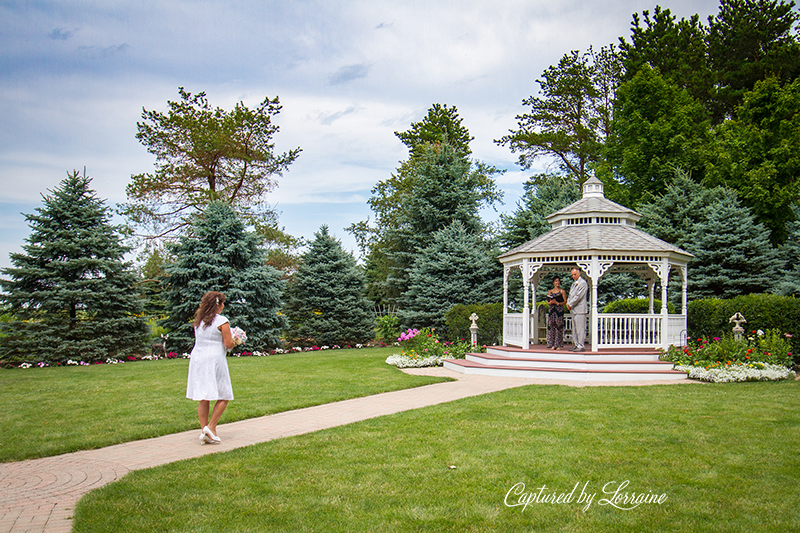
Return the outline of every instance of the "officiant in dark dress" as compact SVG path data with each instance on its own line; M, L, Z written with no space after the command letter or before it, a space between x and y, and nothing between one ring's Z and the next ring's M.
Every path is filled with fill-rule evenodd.
M553 288L548 292L546 297L549 307L547 322L547 348L555 350L563 348L564 344L563 340L564 332L564 306L567 300L567 296L565 292L561 287L560 277L553 277Z

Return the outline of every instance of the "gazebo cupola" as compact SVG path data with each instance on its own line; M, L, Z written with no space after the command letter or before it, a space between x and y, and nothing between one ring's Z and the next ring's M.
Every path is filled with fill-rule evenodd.
M582 199L546 217L551 226L550 231L501 255L499 259L504 267L504 344L528 348L535 337L535 315L530 309L536 309L536 288L546 276L578 268L590 286L590 313L588 326L592 351L596 351L601 347L667 347L671 344L683 345L686 329L687 265L693 255L635 228L642 215L605 198L603 183L593 177L584 182ZM599 314L597 306L597 288L599 280L608 272L629 272L637 275L648 285L650 297L650 312L646 314ZM522 311L509 311L508 283L510 274L515 268L520 270L524 288ZM667 289L671 275L677 275L682 282L682 303L680 315L669 315L667 305ZM660 282L662 291L660 312L653 311L653 292L656 282Z

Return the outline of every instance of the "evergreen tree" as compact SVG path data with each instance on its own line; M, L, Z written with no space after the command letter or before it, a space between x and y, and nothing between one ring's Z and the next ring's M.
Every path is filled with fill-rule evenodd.
M788 236L786 242L778 249L783 261L783 267L780 272L782 277L778 287L778 293L784 295L800 296L800 206L794 205L792 208L794 215L794 220L787 225L787 232Z
M707 39L707 29L700 21L700 17L696 14L687 19L677 20L670 10L656 6L652 14L647 10L643 10L641 18L638 13L634 13L631 28L630 44L624 37L620 38L620 49L624 66L623 81L630 81L642 68L657 69L668 82L686 90L692 98L709 108L714 92L714 79L709 62Z
M780 265L776 253L769 245L769 234L762 225L755 222L752 213L740 204L735 192L722 187L708 189L690 179L686 173L678 171L662 196L642 206L640 210L643 216L638 227L654 236L677 246L694 255L689 264L689 299L711 297L728 298L742 294L768 292L774 288Z
M608 133L611 116L611 104L621 73L621 61L613 46L596 53L590 48L585 54L576 50L564 55L557 66L551 66L543 72L541 80L537 80L540 86L539 96L523 99L523 104L530 107L530 111L515 117L519 127L495 142L502 145L508 145L513 153L519 153L519 164L527 169L539 158L552 157L558 162L562 171L580 186L589 177L592 166L601 162L603 143Z
M459 221L455 221L434 234L432 242L421 250L409 273L409 288L404 294L404 305L399 317L406 327L445 327L445 313L455 304L479 304L496 302L502 298L502 267L496 259L498 252L490 247L482 238Z
M481 177L473 171L469 160L450 144L443 143L434 145L428 144L416 166L414 186L406 198L402 211L398 213L395 226L387 230L385 238L387 242L387 255L393 263L388 282L400 295L408 289L408 271L413 265L419 251L432 242L434 234L454 221L459 221L469 233L483 233L484 227L478 213L482 198L479 186Z
M408 131L402 132L394 132L396 136L409 148L411 159L422 153L425 144L448 142L465 155L469 155L471 151L469 144L474 138L465 127L461 124L462 120L456 107L434 103L423 120L412 124Z
M122 245L118 232L110 223L109 210L90 188L90 179L74 171L48 196L43 196L44 207L37 208L37 214L25 215L32 230L23 247L24 253L13 253L9 256L14 267L3 269L3 273L11 278L0 282L6 293L5 300L15 319L2 325L6 336L0 346L0 357L8 362L41 360L64 363L70 360L96 361L141 353L146 335L146 325L140 316L141 302L137 296L135 286L137 279L123 259L128 249Z
M715 94L714 111L718 122L728 117L735 117L746 93L754 89L758 81L771 77L778 77L783 85L800 76L800 43L798 39L798 24L800 17L793 0L721 0L718 14L709 18L707 37L709 59L714 75Z
M137 138L156 158L155 173L134 175L126 189L128 203L120 205L122 213L146 232L148 237L157 239L183 230L211 202L217 200L227 201L266 241L290 247L295 243L277 226L277 215L267 202L267 196L277 185L277 178L299 157L300 147L281 154L275 153L274 137L280 130L273 120L281 111L279 98L266 98L252 110L239 101L230 112L210 105L205 92L192 94L179 87L180 101L167 101L167 113L143 109L141 122L137 123Z
M771 247L769 233L763 225L756 222L750 210L740 204L734 191L729 191L724 195L718 197L715 202L706 206L703 212L704 224L695 228L693 243L688 250L695 255L695 261L703 266L692 272L690 263L689 287L693 299L708 297L727 299L746 294L772 292L776 286L781 264L776 250Z
M287 337L293 342L318 345L353 344L370 341L374 336L374 319L371 312L370 303L364 296L364 277L351 254L344 251L340 242L330 235L327 226L322 226L317 233L287 289L284 312L289 322Z
M259 239L255 234L246 230L244 224L228 203L217 201L209 204L204 213L194 222L192 234L181 237L178 243L170 246L170 251L175 257L175 262L166 266L163 297L167 304L168 318L161 322L169 330L170 344L177 350L188 351L193 347L194 337L191 321L204 293L211 290L223 292L226 297L225 315L233 325L247 331L248 343L240 349L263 350L280 344L279 334L285 326L285 319L279 313L284 282L279 271L265 264L264 252L258 247Z
M410 245L407 239L409 220L421 216L413 211L418 207L421 188L428 192L428 177L435 167L446 167L447 179L439 185L450 188L454 181L460 180L469 187L466 197L467 208L477 213L478 208L485 205L490 206L502 199L502 192L497 189L494 176L502 172L482 162L470 159L469 143L473 138L462 124L456 108L434 103L422 121L411 124L410 130L394 133L409 148L409 156L388 179L377 182L368 203L375 216L374 224L368 220L352 224L347 230L353 234L366 258L367 295L370 299L380 304L397 304L405 287L406 271L419 244ZM433 229L425 229L430 233L423 235L412 233L413 238L419 237L428 243L431 234L448 223L447 217L455 208L448 203L441 214L428 213L434 219ZM438 218L446 220L443 224L438 224ZM463 185L455 185L459 190L463 190Z

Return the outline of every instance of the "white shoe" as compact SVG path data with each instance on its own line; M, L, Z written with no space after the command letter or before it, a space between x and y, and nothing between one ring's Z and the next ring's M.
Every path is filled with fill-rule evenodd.
M203 435L212 441L208 443L214 442L212 443L220 443L221 439L212 432L208 426L203 427Z

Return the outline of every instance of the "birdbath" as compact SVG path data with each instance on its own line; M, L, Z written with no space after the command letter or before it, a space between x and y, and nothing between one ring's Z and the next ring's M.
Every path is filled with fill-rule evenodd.
M734 336L737 341L742 339L741 338L745 331L741 324L747 322L746 320L740 312L738 312L729 319L729 323L735 323L733 330Z

